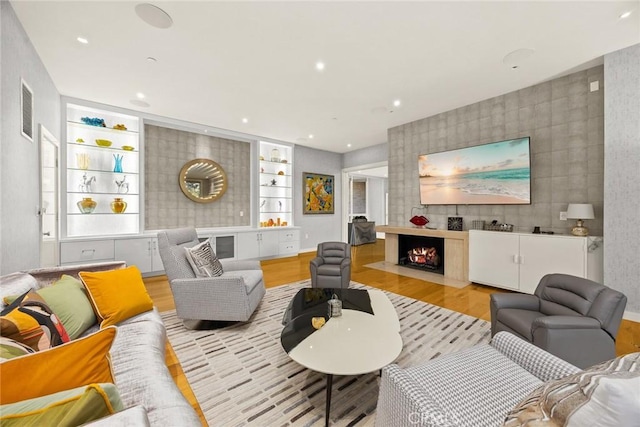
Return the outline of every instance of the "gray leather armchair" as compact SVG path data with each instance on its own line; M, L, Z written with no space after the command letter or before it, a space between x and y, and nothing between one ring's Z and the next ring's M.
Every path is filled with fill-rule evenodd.
M163 230L158 233L159 252L170 284L176 307L177 317L184 320L243 321L249 319L266 293L261 267L259 261L236 261L220 260L224 271L221 276L197 278L186 256L185 247L191 247L200 243L195 229L191 228Z
M501 331L506 331L526 340L556 356L576 366L584 368L615 357L615 341L627 301L626 295L593 281L565 274L548 274L542 278L533 295L517 294L494 294L490 295L491 327L492 336Z
M351 245L343 242L326 242L318 244L317 256L311 260L310 264L311 280L312 287L325 288L348 288L351 276Z

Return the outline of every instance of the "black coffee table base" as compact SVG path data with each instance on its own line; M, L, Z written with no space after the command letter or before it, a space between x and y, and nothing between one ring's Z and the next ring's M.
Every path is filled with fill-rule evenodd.
M329 425L330 412L331 400L332 390L333 374L327 374L326 404L325 415L325 426L328 427Z

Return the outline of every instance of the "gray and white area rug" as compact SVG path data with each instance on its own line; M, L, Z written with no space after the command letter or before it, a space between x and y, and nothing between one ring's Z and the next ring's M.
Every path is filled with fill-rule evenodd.
M210 426L324 426L326 386L325 375L304 368L290 359L282 348L280 342L283 314L290 300L300 288L310 286L309 280L267 289L266 295L250 321L214 330L187 330L173 311L162 313L170 342ZM490 325L486 321L399 295L386 292L398 312L404 348L395 363L403 367L413 366L445 353L449 353L490 340ZM334 376L330 422L334 426L356 426L373 425L377 401L379 380L378 372L357 376ZM352 282L350 287L367 289L365 285Z

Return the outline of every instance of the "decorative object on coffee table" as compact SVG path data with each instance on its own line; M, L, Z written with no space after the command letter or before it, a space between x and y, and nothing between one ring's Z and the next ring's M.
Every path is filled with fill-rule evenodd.
M461 217L448 217L447 226L449 231L462 231L463 229L463 218Z

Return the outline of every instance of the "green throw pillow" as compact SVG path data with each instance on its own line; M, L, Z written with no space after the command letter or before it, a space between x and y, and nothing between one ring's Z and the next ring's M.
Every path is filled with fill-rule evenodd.
M32 348L18 341L8 338L0 336L0 361L8 360L12 358L30 354L35 352Z
M76 426L108 416L124 408L115 385L108 383L93 384L40 397L0 406L0 424L4 427L31 425L36 426Z
M37 294L41 296L47 304L60 320L71 340L78 337L91 326L98 323L91 303L87 296L81 281L69 275L64 275L52 285L37 290ZM10 305L18 296L10 296L5 298L5 302Z

